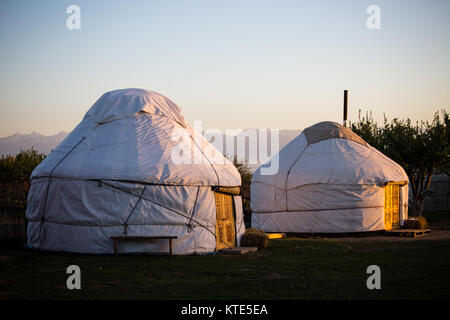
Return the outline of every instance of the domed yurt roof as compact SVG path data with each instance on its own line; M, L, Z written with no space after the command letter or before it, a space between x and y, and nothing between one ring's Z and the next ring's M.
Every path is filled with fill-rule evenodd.
M324 140L336 138L347 139L361 144L367 146L367 143L360 137L351 130L335 122L326 121L318 123L307 128L303 131L309 144L317 143Z
M47 175L81 179L98 179L121 180L161 184L204 186L241 186L240 175L234 166L200 133L196 132L184 118L179 107L166 97L153 91L140 89L123 89L104 93L88 111L81 122L73 131L33 172L32 178ZM188 157L183 157L183 153L187 153Z

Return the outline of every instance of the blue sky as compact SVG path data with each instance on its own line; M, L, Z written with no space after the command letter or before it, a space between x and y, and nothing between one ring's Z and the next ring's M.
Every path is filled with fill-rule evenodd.
M389 118L431 119L434 112L450 105L450 1L375 1L294 1L236 0L82 1L2 1L0 5L0 138L18 132L52 134L62 131L71 131L101 94L114 89L135 87L149 89L162 93L179 105L188 121L202 120L205 128L263 128L300 129L323 120L341 121L343 89L349 89L350 121L358 117L358 109L371 110L380 122L385 112ZM67 30L66 25L66 8L73 3L81 8L81 30ZM381 8L381 30L368 30L366 8L373 4Z

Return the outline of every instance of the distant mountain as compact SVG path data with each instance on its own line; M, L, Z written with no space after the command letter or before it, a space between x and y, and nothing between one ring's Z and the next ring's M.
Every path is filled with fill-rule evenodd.
M255 157L250 155L250 149L259 153L260 141L259 142L260 135L258 130L250 129L246 129L233 136L228 136L222 133L217 137L212 138L206 131L205 135L219 150L229 158L231 158L237 155L239 160L246 160L249 164L249 168L256 169L260 163L266 160L259 156ZM11 136L0 138L0 155L5 155L9 154L14 155L20 152L20 150L25 150L32 147L42 153L48 154L69 134L66 132L60 132L54 135L47 136L34 132L30 134L23 134L17 133ZM278 130L278 149L281 149L299 134L302 130ZM271 140L272 134L265 133L268 141L266 147L268 155L276 153L279 150L271 150ZM244 139L239 141L245 141L245 156L237 152L238 139ZM251 159L257 159L256 163L252 162ZM234 143L234 148L228 144ZM257 149L252 148L257 145ZM260 155L264 155L263 150Z
M22 150L28 149L32 147L41 153L49 154L68 134L67 132L60 132L54 135L47 136L34 132L30 134L23 134L17 133L8 137L0 138L0 155L7 155L9 154L14 155L18 153Z

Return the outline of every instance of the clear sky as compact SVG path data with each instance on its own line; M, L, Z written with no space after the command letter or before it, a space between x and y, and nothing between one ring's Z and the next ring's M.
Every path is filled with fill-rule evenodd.
M349 120L357 119L358 109L373 110L376 120L381 120L384 112L390 118L430 119L436 110L450 107L450 1L372 0L368 1L228 0L69 1L10 1L0 0L0 138L17 132L28 133L35 131L46 134L72 130L92 104L106 91L133 87L149 89L162 93L179 105L188 121L203 120L205 128L263 128L300 129L323 120L341 121L343 89L349 89ZM81 30L70 30L66 28L67 8L72 3L81 8ZM381 30L369 30L366 25L368 5L378 5L381 10Z

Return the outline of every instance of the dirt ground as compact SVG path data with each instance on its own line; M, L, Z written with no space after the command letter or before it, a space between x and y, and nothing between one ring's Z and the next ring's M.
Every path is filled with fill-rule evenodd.
M429 223L429 229L431 229L431 234L414 238L412 237L403 237L395 235L387 235L376 233L364 234L356 236L347 236L325 237L318 236L316 237L310 237L312 238L321 239L325 239L333 241L359 242L364 241L391 241L395 242L400 241L430 241L450 240L450 222L446 221L442 222Z
M428 241L432 240L435 241L446 240L450 240L450 230L446 230L432 229L431 234L424 236L414 238L412 237L405 237L386 235L375 235L363 237L344 237L332 239L330 240L343 241L350 241L354 242L367 241L422 241Z

